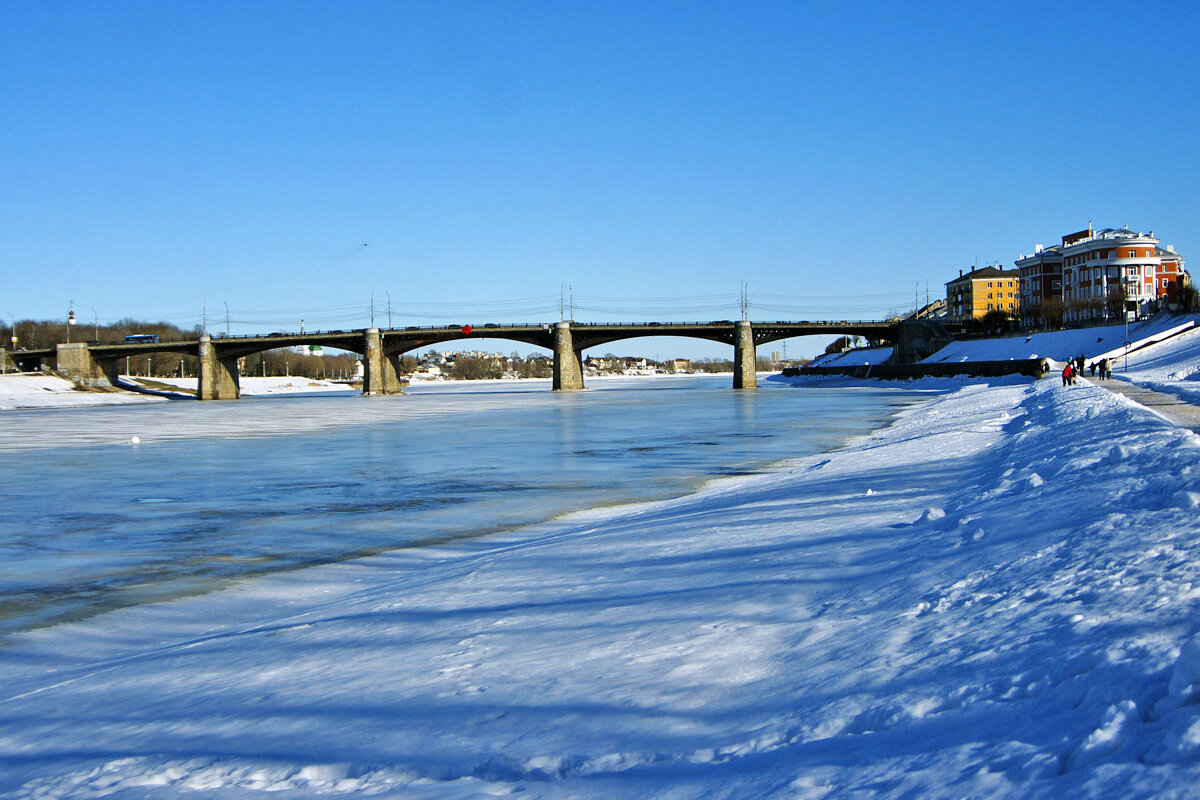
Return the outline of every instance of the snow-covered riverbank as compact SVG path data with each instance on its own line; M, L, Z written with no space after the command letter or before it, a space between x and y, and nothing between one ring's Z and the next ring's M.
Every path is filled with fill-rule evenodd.
M0 410L43 408L60 408L120 404L165 402L168 398L114 389L110 391L79 391L70 380L48 373L0 374ZM326 380L291 377L258 377L244 376L239 381L244 396L303 393L358 391L355 387ZM155 378L155 384L175 386L195 393L196 378ZM126 376L122 379L136 385L139 379Z
M1096 386L1014 381L965 386L904 413L895 425L836 452L795 462L775 474L723 481L682 500L579 515L474 543L410 551L263 579L205 597L120 611L87 622L11 637L0 652L0 784L15 797L303 797L345 793L412 798L481 797L522 791L527 797L927 797L1188 796L1200 777L1200 545L1194 534L1200 484L1198 439Z
M102 391L81 391L69 380L51 373L0 374L0 410L79 407L102 405L165 402L166 397L120 390ZM238 381L242 395L247 397L269 395L361 392L361 387L328 380L297 377L265 377L241 376ZM405 391L442 391L464 383L494 387L499 390L541 388L550 389L550 379L531 378L515 380L505 379L467 381L441 380L415 380ZM626 376L608 375L587 377L588 384L594 386L632 380L665 383L705 379L705 373L690 374L659 374ZM197 378L154 378L154 385L175 387L195 394ZM126 376L123 380L136 385L139 379Z

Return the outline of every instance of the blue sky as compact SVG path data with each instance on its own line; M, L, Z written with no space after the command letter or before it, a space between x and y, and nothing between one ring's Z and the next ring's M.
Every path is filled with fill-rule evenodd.
M941 293L960 267L1012 260L1089 223L1150 230L1200 266L1197 124L1200 113L1200 14L1192 3L771 3L9 2L0 5L0 314L22 318L63 318L71 300L84 323L134 317L223 327L228 306L234 332L365 326L373 292L378 324L390 299L394 325L556 320L561 292L573 296L579 321L736 318L741 283L748 285L752 319L874 318ZM724 355L716 344L660 341L638 345L645 354ZM793 342L789 355L819 351L826 339Z

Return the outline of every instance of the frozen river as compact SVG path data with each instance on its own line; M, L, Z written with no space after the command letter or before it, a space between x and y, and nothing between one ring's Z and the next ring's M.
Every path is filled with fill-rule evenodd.
M585 508L680 495L713 478L760 470L779 460L827 450L886 421L898 408L919 399L918 393L892 388L797 388L766 385L754 392L732 392L727 376L597 380L586 393L550 393L544 381L417 386L406 397L378 398L338 395L249 398L233 403L180 402L82 409L4 412L0 442L0 610L1 634L137 603L208 590L243 577L464 537L478 536Z

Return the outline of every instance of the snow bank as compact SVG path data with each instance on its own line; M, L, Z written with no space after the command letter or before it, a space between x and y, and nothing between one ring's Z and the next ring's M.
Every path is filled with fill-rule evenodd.
M53 408L155 402L164 402L166 398L120 390L106 391L78 391L70 380L48 373L0 374L0 410L31 408ZM241 377L239 381L242 394L248 396L273 394L360 391L355 387L330 381L292 377ZM195 378L154 378L156 383L174 386L195 392L197 382ZM122 380L137 385L137 378L122 375Z
M1124 351L1126 328L1123 323L1118 325L1045 332L1002 338L956 341L951 343L921 363L931 363L966 361L995 361L1046 358L1061 362L1082 355L1090 360L1106 356L1111 358ZM1160 314L1128 327L1129 340L1135 348L1194 326L1198 317L1194 315L1178 315Z
M538 798L1105 797L1194 796L1200 777L1200 542L1195 535L1195 499L1200 497L1200 439L1097 387L1009 381L985 385L943 384L949 392L903 414L893 426L832 453L796 461L773 475L732 479L680 500L586 514L484 540L401 552L258 580L216 595L116 612L82 623L8 638L0 655L0 782L15 797L308 797L329 794L414 798L470 798L518 793Z
M812 360L807 366L816 367L874 365L886 363L891 357L894 348L888 347L880 347L878 348L865 348L850 350L843 353L824 354Z
M356 391L361 390L356 387L327 380L298 377L264 377L242 376L238 378L241 395L248 396L275 394ZM197 378L154 378L155 382L171 385L194 392L197 388ZM123 378L133 383L137 379Z
M1125 359L1115 360L1114 365L1117 376L1159 391L1168 392L1194 404L1200 404L1200 330L1193 330L1138 352L1129 354L1127 368Z
M72 381L51 374L41 373L11 373L0 375L0 410L7 410L27 408L52 408L150 402L162 402L163 398L158 398L121 391L103 392L78 391Z

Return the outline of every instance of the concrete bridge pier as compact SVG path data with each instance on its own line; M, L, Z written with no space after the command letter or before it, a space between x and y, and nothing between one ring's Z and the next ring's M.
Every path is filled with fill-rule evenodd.
M400 394L404 384L400 362L400 354L389 355L384 351L382 335L379 328L369 328L364 333L364 369L363 394L367 396Z
M554 337L553 390L558 391L583 390L584 386L581 350L574 349L569 322L561 321L555 325Z
M56 347L56 369L79 385L90 387L104 387L115 386L118 382L118 365L115 360L99 361L95 359L86 343L59 343Z
M752 389L757 387L756 365L756 348L752 328L750 322L744 320L736 323L735 336L734 378L733 389Z
M237 357L220 358L208 333L200 337L198 350L199 362L199 372L197 395L197 400L232 400L240 398L240 387L238 379Z

